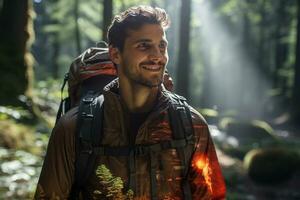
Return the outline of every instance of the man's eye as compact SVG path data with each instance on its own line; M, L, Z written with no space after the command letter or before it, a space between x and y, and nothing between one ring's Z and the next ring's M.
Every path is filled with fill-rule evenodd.
M139 45L138 43L138 48L144 50L149 48L151 46L149 44L145 43L140 43Z
M168 46L164 43L161 43L159 46L159 47L161 50L165 50L167 47Z

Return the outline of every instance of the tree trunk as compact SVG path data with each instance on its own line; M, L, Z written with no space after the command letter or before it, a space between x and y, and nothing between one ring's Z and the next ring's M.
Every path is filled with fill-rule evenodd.
M284 0L279 0L277 7L276 28L275 37L275 68L273 74L273 88L277 88L281 87L279 77L279 70L282 68L287 57L287 52L288 48L286 42L283 42L282 38L286 35L284 27L286 27L285 19L286 13L286 1Z
M153 7L157 7L158 6L156 0L151 0L150 3L151 6Z
M31 96L31 90L33 78L33 59L32 55L29 51L31 45L34 37L33 26L33 16L32 1L26 0L18 1L20 0L3 0L2 8L0 16L0 67L0 105L19 105L22 103L18 100L21 95Z
M39 16L39 19L34 21L36 22L34 24L36 37L35 40L35 44L31 49L36 61L37 64L38 62L38 66L35 70L35 78L40 80L45 78L46 75L47 77L47 72L49 65L49 58L48 60L49 52L49 46L44 44L48 44L49 40L50 34L44 32L43 27L47 24L48 16L46 13L46 7L45 3L36 3L32 5L34 5L34 9L37 16Z
M60 34L56 32L53 34L52 49L53 47L52 58L52 67L51 71L53 76L53 78L58 79L60 76L59 65L58 61L60 50L59 35ZM76 50L79 51L78 55L79 55L81 51L80 50L80 46L79 49Z
M297 3L298 3L297 8L298 6L297 17L297 29L296 50L295 54L296 53L295 57L296 57L295 63L294 78L293 97L294 106L296 111L296 119L300 121L300 81L300 0L298 0Z
M124 1L125 0L121 0L121 11L124 11L126 9L126 5Z
M261 17L261 20L259 24L259 37L258 50L258 54L256 54L257 62L258 69L262 69L261 70L266 68L266 61L265 56L261 56L263 55L267 55L265 50L266 42L266 23L267 25L266 18L266 5L265 7L266 2L267 1L263 0L260 5L259 9L259 13ZM246 34L250 35L249 34L249 30L245 30L248 32ZM250 22L249 24L246 26L250 26ZM249 43L249 49L251 45ZM250 41L251 40L247 41L250 42ZM251 52L252 54L252 51Z
M212 96L213 89L212 84L212 75L210 59L211 50L209 47L204 51L206 52L202 52L203 56L202 61L203 59L204 72L204 76L202 93L201 100L201 107L204 108L212 108L214 103L213 100L214 100Z
M107 30L110 24L112 19L113 5L113 0L104 0L103 5L103 26L102 28L103 32L102 30L103 35L102 36L102 40L107 42Z
M79 18L79 0L75 0L74 8L74 12L75 28L75 36L76 46L78 56L80 53L81 55L81 38L79 24L78 22Z
M239 87L236 88L236 93L240 95L239 100L236 104L234 108L238 109L236 110L241 110L245 109L247 100L247 93L248 93L247 89L248 79L249 79L246 75L252 66L248 63L244 63L239 69L236 73L237 73L239 78L237 82L239 83ZM247 13L244 10L243 19L243 27L241 39L241 49L244 49L244 54L250 58L253 56L252 49L252 44L251 46L252 39L250 34L251 24L248 17ZM227 105L231 105L230 104L227 100ZM226 99L231 99L227 97Z
M179 48L179 52L177 66L177 79L176 90L178 94L182 95L187 98L189 98L189 85L190 79L189 81L190 75L189 77L190 67L190 55L189 51L190 33L190 29L191 7L191 0L182 0L181 2L180 25Z

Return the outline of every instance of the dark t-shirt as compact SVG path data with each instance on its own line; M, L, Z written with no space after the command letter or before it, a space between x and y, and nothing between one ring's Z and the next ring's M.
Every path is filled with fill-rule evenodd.
M135 139L139 129L141 126L145 121L149 114L149 112L145 113L129 113L129 124L130 134L130 138L132 142L136 140Z

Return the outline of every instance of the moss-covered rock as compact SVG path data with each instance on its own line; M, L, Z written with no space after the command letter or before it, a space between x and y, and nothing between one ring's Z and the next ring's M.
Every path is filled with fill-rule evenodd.
M232 137L238 141L238 144L234 146L227 144L226 146L225 144L221 145L221 149L229 155L238 158L242 160L246 154L248 152L252 149L257 148L270 147L279 146L280 142L277 137L274 133L274 131L271 126L267 123L263 121L258 120L246 121L240 121L231 117L227 117L220 120L219 125L219 129L225 132L228 138Z
M219 128L224 131L230 136L233 136L237 138L241 144L249 144L264 140L276 140L276 136L274 135L274 131L270 125L266 122L258 120L246 121L239 121L235 119L231 118L223 118L220 122L219 124Z
M298 153L294 151L288 150L281 148L270 148L268 149L256 149L252 150L246 154L244 161L244 166L250 178L254 181L258 183L265 184L276 184L288 180L299 167L300 161L300 157Z
M239 147L225 146L221 149L225 152L225 153L233 157L241 160L242 161L247 153L248 152L252 149L253 149L253 145L240 145Z
M22 149L31 151L35 151L34 149L35 139L34 132L35 132L33 127L31 127L16 123L14 120L3 120L1 121L0 122L0 146L10 149Z

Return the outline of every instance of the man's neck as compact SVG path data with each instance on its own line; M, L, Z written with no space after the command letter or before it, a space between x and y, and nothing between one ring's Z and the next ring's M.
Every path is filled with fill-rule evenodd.
M120 91L120 95L123 102L130 112L135 113L149 112L153 107L155 103L157 97L158 91L158 87L148 87L143 85L130 82L130 81L119 79L119 83L120 87L119 86Z

